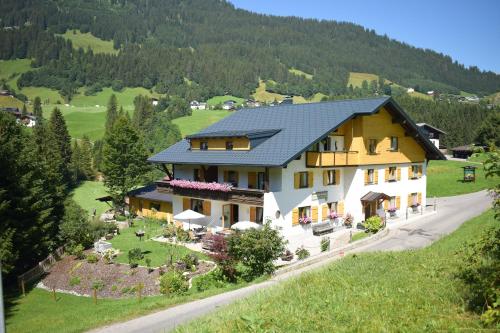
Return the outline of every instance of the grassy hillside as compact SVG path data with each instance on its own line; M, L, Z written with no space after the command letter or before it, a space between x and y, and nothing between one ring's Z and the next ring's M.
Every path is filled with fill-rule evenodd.
M113 48L113 42L103 40L92 35L90 32L86 33L82 33L78 30L69 30L63 34L59 36L72 41L72 44L75 49L82 48L85 50L90 47L94 53L106 53L115 54L119 52Z
M298 69L294 68L290 68L292 69L289 69L289 72L299 76L306 76L304 77L310 80L313 79L313 75L302 71Z
M232 100L236 101L238 105L242 104L245 100L245 99L238 97L230 95L225 95L221 96L215 96L207 100L208 105L211 106L219 105L225 102L225 101Z
M485 229L494 225L493 215L491 211L467 222L455 232L425 249L399 252L357 254L346 258L321 269L305 274L228 306L178 329L177 332L380 332L405 332L472 331L481 329L478 316L466 311L462 296L463 284L454 276L463 263L462 257L456 254L465 243L479 239Z
M498 182L498 178L496 179L490 178L485 180L483 167L481 164L471 164L476 166L476 182L462 182L463 178L463 171L462 167L472 163L444 160L446 161L430 161L427 171L427 198L457 195L474 192L492 187Z
M31 61L30 59L16 59L14 60L0 60L0 81L5 81L11 86L17 88L16 84L18 79L19 75L31 69L30 65Z
M10 107L15 108L22 109L24 103L19 100L16 98L9 96L0 96L0 107Z
M347 84L348 86L352 85L353 87L357 87L361 88L362 84L362 82L366 80L369 83L374 80L378 82L379 76L374 74L366 73L350 72L349 75L348 83Z
M195 133L205 128L214 123L227 116L232 113L230 111L222 110L193 110L192 116L188 116L179 118L173 120L173 123L178 125L180 129L181 133L183 137L187 135Z

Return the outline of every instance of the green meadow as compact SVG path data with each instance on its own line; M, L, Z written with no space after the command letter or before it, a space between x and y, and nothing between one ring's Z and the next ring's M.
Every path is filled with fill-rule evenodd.
M90 47L94 53L105 53L116 54L119 52L113 48L113 42L104 40L94 36L90 32L82 33L78 30L69 30L63 34L58 36L71 40L72 44L75 49L82 48L86 50Z
M232 113L230 111L222 110L193 110L192 116L188 116L179 118L173 120L173 123L179 126L181 133L183 137L197 132L205 128L227 116Z
M215 96L207 100L207 104L210 106L220 105L226 101L231 100L235 101L238 104L236 105L241 105L245 100L246 99L230 95L225 95L221 96Z

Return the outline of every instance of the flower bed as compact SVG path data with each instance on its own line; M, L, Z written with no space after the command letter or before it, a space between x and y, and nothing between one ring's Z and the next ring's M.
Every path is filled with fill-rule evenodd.
M173 187L184 188L184 189L205 190L213 191L230 192L233 187L231 184L221 183L212 182L212 183L194 181L184 180L172 180L168 183Z

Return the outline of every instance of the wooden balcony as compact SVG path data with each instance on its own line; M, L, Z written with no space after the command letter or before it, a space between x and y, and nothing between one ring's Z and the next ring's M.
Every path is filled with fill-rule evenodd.
M232 188L229 192L208 190L200 190L171 186L169 181L157 181L156 183L158 191L161 192L168 193L176 195L196 198L208 200L212 200L225 201L240 204L238 203L258 206L263 206L264 202L264 190L241 188Z
M347 166L353 166L359 164L359 155L357 151L332 151L330 152L306 152L306 167L324 167Z

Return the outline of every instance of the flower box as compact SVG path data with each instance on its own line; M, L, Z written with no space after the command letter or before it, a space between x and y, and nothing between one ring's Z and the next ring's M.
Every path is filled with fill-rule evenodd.
M169 182L170 186L175 187L186 189L201 190L215 191L226 192L230 192L233 187L231 184L221 183L212 182L212 183L194 181L186 180L180 180L176 179Z
M312 223L312 219L310 217L306 216L299 218L299 224L306 225Z

